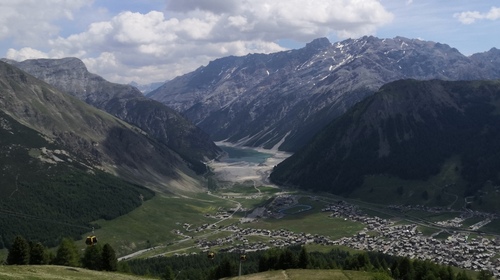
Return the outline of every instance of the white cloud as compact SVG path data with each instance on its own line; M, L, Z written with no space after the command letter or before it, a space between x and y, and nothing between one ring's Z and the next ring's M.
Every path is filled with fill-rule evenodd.
M75 17L74 11L92 3L92 1L84 0L74 0L70 1L64 0L46 0L42 1L24 0L1 0L0 3L0 30L0 39L12 38L17 42L21 44L32 45L42 44L43 41L57 34L61 28L54 24L53 21L62 19L71 20Z
M181 0L183 1L175 0L168 0L167 3L167 9L171 11L180 12L186 12L195 10L199 10L211 12L216 14L225 13L233 13L237 11L239 6L239 0Z
M167 3L167 12L154 11L143 13L124 11L107 20L92 23L83 32L66 36L58 34L56 28L48 35L44 47L48 51L39 54L55 58L73 56L83 59L89 70L115 82L127 83L133 80L144 83L169 79L197 68L219 57L231 55L244 55L248 53L268 53L283 50L276 42L286 39L304 43L319 37L336 35L341 38L354 37L375 33L376 29L392 20L393 15L385 10L378 0L186 0L180 1L172 0ZM64 18L70 18L76 16L72 11L81 7L86 0L75 0L72 7L64 1L51 0L57 11L65 11ZM36 49L22 49L18 51L13 50L8 53L8 58L18 58L36 55ZM39 20L49 24L56 17Z
M28 47L26 47L19 50L17 50L10 48L7 52L7 53L6 57L17 61L21 61L29 59L42 58L49 58L49 55L45 53L35 49Z
M490 20L496 20L500 19L500 8L494 7L493 7L486 13L482 13L478 11L468 11L454 14L454 17L458 19L461 23L466 24L471 24L475 22L477 20L481 20L485 19Z

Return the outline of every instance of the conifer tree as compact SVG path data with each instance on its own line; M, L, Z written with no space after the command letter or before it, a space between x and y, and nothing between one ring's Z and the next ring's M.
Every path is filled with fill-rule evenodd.
M469 280L472 279L468 276L467 275L464 271L460 272L459 272L456 277L456 280Z
M282 269L284 270L294 268L298 267L297 266L297 262L296 257L292 251L288 248L286 248L281 254L278 261L278 269Z
M405 257L398 262L398 268L400 273L400 277L404 280L409 280L413 279L414 270L413 267L412 263L409 258Z
M258 271L261 272L270 270L269 260L267 256L265 255L261 257L260 256L258 263Z
M103 250L101 245L99 244L95 244L97 245L88 246L85 250L84 255L82 259L82 267L93 270L101 270L102 268L103 261L102 260L102 254Z
M21 236L16 236L10 249L7 258L7 264L10 265L25 265L29 264L30 258L30 251L29 244L26 239L25 239Z
M477 278L479 280L491 280L493 275L488 271L486 270L481 270L478 275Z
M306 269L308 268L310 262L309 257L309 255L305 247L303 245L299 254L298 265L299 268Z
M47 255L45 247L39 242L36 243L30 242L30 259L29 263L32 265L38 265L47 264L48 262L48 255Z
M117 267L117 271L124 273L132 273L132 271L128 262L126 262L120 261L122 262L118 262Z
M161 279L162 280L171 280L175 279L175 277L174 272L170 266L167 266L165 272L162 274Z
M103 247L102 252L102 269L106 271L116 271L117 269L117 260L115 252L113 248L112 248L110 244L106 243Z
M57 265L69 266L78 267L80 266L80 256L77 248L73 240L72 240L68 238L63 238L59 247L57 251L56 256L53 262Z
M235 270L233 266L230 261L226 258L225 257L217 267L216 266L215 273L215 278L218 279L233 276L233 273L231 273Z

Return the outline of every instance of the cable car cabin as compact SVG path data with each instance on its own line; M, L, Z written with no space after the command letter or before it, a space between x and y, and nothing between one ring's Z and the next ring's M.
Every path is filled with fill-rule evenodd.
M207 255L208 259L214 259L215 257L215 253L213 252L209 252Z
M91 236L87 236L86 241L85 240L86 245L91 246L95 245L97 242L97 237L93 235Z

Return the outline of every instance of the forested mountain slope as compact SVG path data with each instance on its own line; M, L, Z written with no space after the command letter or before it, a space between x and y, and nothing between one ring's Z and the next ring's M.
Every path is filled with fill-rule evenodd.
M425 180L438 173L446 160L457 156L462 164L457 172L468 183L464 195L472 195L489 181L496 185L500 185L500 81L447 81L433 80L429 81L401 80L383 86L378 92L359 103L339 118L332 122L323 130L303 149L276 166L270 177L273 182L283 185L290 185L302 188L341 194L348 194L361 186L366 176L377 174L387 174L407 180Z
M58 244L62 236L76 236L91 229L89 223L101 218L110 219L127 213L155 194L143 185L160 192L181 191L200 191L201 183L194 179L196 175L179 155L160 142L150 137L143 131L54 88L11 65L0 62L0 159L1 163L0 182L0 245L7 245L18 233L29 239L43 241L49 244Z

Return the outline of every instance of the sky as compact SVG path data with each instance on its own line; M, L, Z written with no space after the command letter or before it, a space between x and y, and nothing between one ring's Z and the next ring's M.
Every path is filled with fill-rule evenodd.
M165 81L192 71L218 58L233 55L241 56L250 53L268 53L300 48L316 38L327 37L331 42L371 35L381 38L393 38L397 36L432 41L450 45L466 55L487 51L494 47L500 48L500 0L489 1L451 0L0 0L0 57L21 61L26 59L76 57L82 59L90 72L97 74L112 82L125 84L134 81L140 84Z

